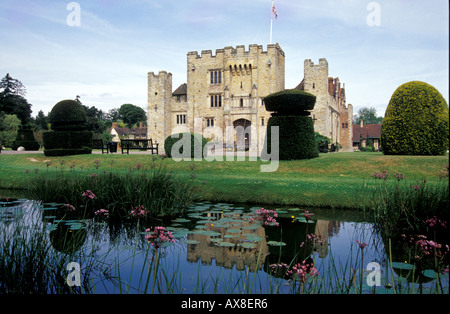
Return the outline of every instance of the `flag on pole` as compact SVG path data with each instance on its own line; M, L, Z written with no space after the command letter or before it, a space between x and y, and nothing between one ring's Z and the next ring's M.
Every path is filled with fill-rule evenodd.
M275 19L279 18L278 17L276 9L273 0L272 3L272 8Z

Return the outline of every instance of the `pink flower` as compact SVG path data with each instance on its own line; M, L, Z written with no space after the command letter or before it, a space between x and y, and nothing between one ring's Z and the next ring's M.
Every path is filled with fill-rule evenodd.
M360 243L357 239L356 241L361 249L362 250L369 244L366 243Z
M306 219L308 222L314 214L313 213L309 213L309 211L306 211L303 213L302 214Z
M109 214L108 210L104 209L101 209L96 211L95 210L94 215L99 216L108 216Z
M63 205L66 210L70 211L74 211L76 210L74 206L69 204L65 204Z
M143 218L147 216L148 212L148 211L144 206L140 205L139 205L132 209L132 212L131 210L130 214L132 217Z
M88 190L82 193L82 197L86 198L87 199L95 199L97 198L95 194L90 190Z
M175 243L175 240L172 233L169 231L165 231L165 227L159 226L153 227L153 231L152 228L150 228L146 229L146 232L153 232L145 236L145 239L149 241L149 243L157 249L158 248L164 243L170 242Z
M415 190L417 190L421 187L418 185L412 185L412 188Z
M279 226L279 224L276 220L275 218L278 217L278 213L275 211L262 208L256 211L257 218L256 216L255 218L251 217L249 218L250 222L257 220L261 221L263 225L268 226Z

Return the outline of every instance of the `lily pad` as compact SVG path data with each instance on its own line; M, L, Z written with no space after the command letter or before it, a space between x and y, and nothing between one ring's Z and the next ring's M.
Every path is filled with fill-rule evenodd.
M241 233L241 230L239 229L227 229L227 232L230 233Z
M223 247L234 247L235 245L235 244L230 242L226 242L220 241L222 242L218 242L214 243L218 246Z
M247 238L246 236L247 240L254 242L257 242L262 240L262 237L253 235L251 236L247 236Z
M201 243L199 241L195 240L185 240L185 243L188 244L196 244Z
M178 218L172 221L173 222L180 223L187 222L191 222L191 220L189 219L182 218Z
M267 244L271 246L285 246L286 244L287 243L275 241L268 241Z
M246 242L242 242L244 243L239 243L238 246L245 248L256 248L256 244L254 243Z
M393 268L404 270L409 270L413 269L414 266L410 264L406 263L396 262L394 262L391 264Z

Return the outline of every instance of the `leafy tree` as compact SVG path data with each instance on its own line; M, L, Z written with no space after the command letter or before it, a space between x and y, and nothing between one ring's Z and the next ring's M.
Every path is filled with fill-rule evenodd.
M11 77L8 73L0 82L0 110L8 114L13 114L17 116L23 123L27 123L31 117L31 106L25 98L26 90L22 83L18 80Z
M120 116L124 122L128 127L132 127L133 125L138 123L140 122L144 122L148 119L147 118L145 111L140 107L130 104L125 104L120 107L119 112Z
M18 130L21 124L20 118L19 120L16 115L11 115L3 113L0 112L0 144L6 147L12 147L12 145L16 138Z
M353 124L356 124L354 125L360 124L362 118L364 124L381 124L383 119L383 117L381 117L377 116L377 114L376 109L372 107L368 108L369 107L364 107L360 109L359 108L358 114L353 116Z
M49 119L48 116L45 115L42 110L40 110L34 120L35 125L38 130L48 130Z

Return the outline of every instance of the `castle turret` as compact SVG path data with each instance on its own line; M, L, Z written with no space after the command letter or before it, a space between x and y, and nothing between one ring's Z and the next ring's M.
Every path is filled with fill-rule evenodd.
M172 124L171 121L171 110L172 88L172 74L165 71L160 71L158 75L156 75L152 72L148 73L148 137L159 143L160 152L164 152L164 142L167 136L171 135Z

